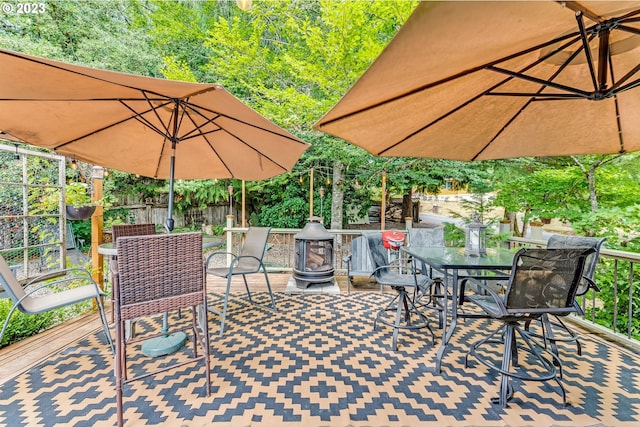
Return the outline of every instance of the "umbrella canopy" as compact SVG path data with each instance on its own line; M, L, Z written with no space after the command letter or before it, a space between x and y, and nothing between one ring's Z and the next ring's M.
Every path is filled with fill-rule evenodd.
M341 100L313 127L363 147L375 155L443 158L466 161L512 157L618 153L640 150L640 2L616 1L578 2L528 1L421 2L402 28L372 65Z
M309 145L260 115L218 85L192 83L138 76L68 64L0 49L0 130L33 145L45 147L63 155L97 165L155 178L198 179L212 178L265 179L290 170ZM171 167L175 153L175 169Z

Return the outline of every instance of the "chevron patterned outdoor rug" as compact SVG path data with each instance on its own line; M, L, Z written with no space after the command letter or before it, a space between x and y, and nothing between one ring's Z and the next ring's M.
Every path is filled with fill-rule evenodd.
M206 398L202 365L192 365L130 384L125 389L125 421L127 426L150 425L175 426L492 426L640 426L640 357L590 335L582 336L583 354L578 357L573 346L561 347L564 362L564 381L570 406L564 407L556 382L514 382L516 393L509 408L502 409L489 402L498 392L499 376L471 359L470 368L464 369L464 355L469 345L487 331L486 320L467 321L460 326L444 359L442 374L434 374L434 360L440 338L432 345L428 331L399 331L399 351L391 351L391 329L381 325L374 331L372 327L376 312L390 300L391 294L357 292L350 295L276 295L278 312L250 305L243 294L234 295L230 305L224 337L218 337L218 318L210 315L212 356L212 395ZM0 394L0 426L114 426L116 421L115 396L112 358L101 332L96 332L3 385ZM178 358L192 350L190 344L174 355L150 359L133 350L129 359L130 370L137 372L164 363L166 358ZM159 328L159 319L138 322L137 330ZM222 295L215 294L209 299L212 306L221 306ZM253 298L266 306L268 294L258 293ZM432 327L437 333L435 315Z

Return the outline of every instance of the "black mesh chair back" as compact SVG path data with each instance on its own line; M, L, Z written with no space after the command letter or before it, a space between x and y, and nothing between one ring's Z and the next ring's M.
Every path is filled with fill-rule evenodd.
M582 249L530 249L521 251L515 256L512 276L506 290L506 307L509 312L543 313L564 313L574 310L573 305L578 286L581 282L586 258Z
M370 255L374 268L373 274L377 281L383 280L386 275L391 272L391 266L390 266L386 250L383 245L382 234L378 232L368 232L362 234L367 238L370 254Z
M575 294L582 297L591 287L595 291L599 290L594 280L596 268L601 247L606 239L603 238L560 235L552 235L547 243L547 248L552 249L565 248L591 248L594 252L587 256L583 273L583 277ZM582 355L581 346L578 334L576 333L556 315L551 319L545 314L539 318L543 328L537 335L543 338L549 342L552 350L557 356L558 350L557 342L575 342L578 355ZM584 315L584 299L581 306L579 302L574 299L574 304L578 315ZM526 328L529 329L531 322L527 322Z
M583 277L584 277L593 281L599 256L600 250L606 238L560 235L552 235L547 242L547 249L574 248L593 248L594 252L587 257L586 264L584 270ZM583 280L580 285L577 291L577 295L582 295L586 293L593 282L589 282L589 280Z
M409 231L409 246L424 247L444 247L445 245L444 226L436 226L438 227L420 228L412 227Z

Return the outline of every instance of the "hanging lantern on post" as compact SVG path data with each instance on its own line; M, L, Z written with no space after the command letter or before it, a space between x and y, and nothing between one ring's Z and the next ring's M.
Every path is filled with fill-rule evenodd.
M476 256L482 256L486 255L486 232L487 226L480 221L478 213L475 213L473 217L472 222L467 225L465 236L465 255Z

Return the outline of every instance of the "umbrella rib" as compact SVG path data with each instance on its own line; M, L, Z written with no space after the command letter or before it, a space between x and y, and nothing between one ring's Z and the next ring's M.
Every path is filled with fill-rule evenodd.
M624 138L622 130L622 124L620 120L620 114L619 103L617 93L613 97L615 109L615 117L617 126L618 134L620 149L620 153L625 153L624 142ZM611 61L609 61L610 73L613 81L614 79L614 72L613 65Z
M575 33L568 33L554 39L526 49L496 60L452 75L434 82L428 83L385 100L380 101L368 106L334 118L323 123L318 124L318 128L321 129L329 125L386 105L401 99L424 91L437 86L484 69L488 69L492 66L532 52L568 39L572 39L565 45L567 46L578 40ZM543 59L539 59L537 63Z
M127 120L132 118L136 120L159 134L159 135L167 137L168 133L168 127L164 124L162 120L157 113L157 108L161 108L165 106L170 104L171 102L165 98L162 104L155 108L151 105L151 101L146 97L146 93L143 92L144 94L150 109L145 111L141 112L136 111L133 107L129 106L126 102L121 102L125 107L135 115L127 119ZM147 119L143 115L149 112L153 112L158 120L163 126L164 132L159 128L153 124Z
M139 116L139 114L124 102L121 102L125 107L135 114L134 116L128 117L103 127L60 144L53 147L54 151L85 138L99 133L103 131L119 125L133 119L143 123L146 126L155 131L161 135L166 136L158 129L146 120Z
M235 121L267 132L278 136L285 137L291 140L298 142L297 140L273 131L257 126L251 124L225 115L221 113L213 111L209 111L208 109L200 107L204 110L218 115L218 117L209 119L204 116L199 110L191 107L194 112L206 120L205 124L198 126L193 120L191 116L188 117L196 127L196 129L202 136L205 139L212 150L218 157L232 176L234 175L212 144L209 139L202 130L203 126L209 123L213 123L221 129L219 130L223 130L256 153L272 163L286 172L287 168L269 156L265 155L243 139L227 129L214 120L220 117L225 117Z
M512 76L513 77L521 79L558 89L589 99L593 98L593 95L591 93L564 85L560 84L554 82L549 80L545 80L523 74L498 67L494 66L489 66L488 69L496 72Z
M618 31L619 30L628 32L633 34L640 35L640 29L639 29L622 24L617 27ZM637 20L640 21L640 18Z
M598 91L598 87L599 88L595 72L588 38L586 33L584 23L583 14L580 10L579 12L577 12L575 17L577 22L580 34L580 37L588 66L593 85L595 91ZM603 59L602 53L600 50L599 65ZM600 47L602 47L602 43L600 43ZM602 76L599 72L599 76L602 77Z
M257 129L276 136L282 137L301 145L305 143L294 136L289 136L289 135L280 133L252 123L237 118L223 113L224 112L215 111L208 108L199 105L197 109L191 106L192 110L197 113L202 117L208 120L205 116L203 116L200 110L219 115L214 120L223 117L233 121L237 123L243 124L252 128ZM212 122L218 126L222 129L226 130L218 123L212 120Z
M498 96L518 96L545 97L556 98L582 99L585 97L581 94L543 94L540 88L536 93L495 92L492 90L514 78L523 78L527 76L524 73L580 40L576 37L559 46L537 60L518 71L509 72L510 77L504 80L497 85L487 91L485 95ZM579 54L580 50L576 49L570 56L558 69L558 70L551 75L548 80L541 80L542 88L546 87L548 82L553 81L568 65Z
M142 115L155 110L150 103L151 102L147 97L151 109L143 112L138 112L121 99L113 99L117 100L130 111L134 114L134 115L95 130L91 132L75 138L53 147L54 151L90 136L119 125L133 119L141 123L145 126L162 136L167 138L167 133L162 133L162 130L153 125L150 121L143 117ZM159 108L168 104L168 102L164 102ZM136 100L138 99L132 98L126 100ZM158 116L158 118L161 124L162 122ZM165 97L162 101L166 101ZM168 130L164 130L168 133Z
M535 94L532 94L530 98L508 121L473 157L472 160L476 160L498 137L501 133L505 131L507 127L517 119L532 102L538 101L542 96L544 100L571 99L578 99L577 95L565 94L542 94L542 92L546 87L546 85L542 85ZM548 81L551 82L569 65L578 54L580 50L578 49L549 77ZM520 74L536 65L538 63L534 63L523 69ZM558 51L564 49L562 46ZM549 96L549 99L544 97Z
M583 96L574 94L541 94L542 90L547 86L549 82L545 80L541 80L542 85L535 94L504 93L500 92L493 92L493 90L502 85L515 78L523 78L528 77L524 73L558 52L564 49L579 40L576 36L548 54L529 64L524 67L519 71L512 72L508 70L504 70L509 76L484 92L473 97L452 110L444 114L426 125L406 136L406 137L378 153L380 155L404 143L410 138L430 127L434 124L454 113L485 95L498 96L527 96L532 98L509 120L509 124L533 101L538 100L538 97L547 97L577 99L583 99ZM555 79L568 65L578 54L580 50L577 50L550 76L549 81ZM487 146L504 130L504 126L490 141L481 151L474 156L474 159L487 148ZM486 68L491 70L491 67Z
M192 116L190 114L188 118L192 123L195 127L188 135L192 133L197 133L192 136L185 136L185 139L190 138L197 137L199 134L207 143L207 144L214 154L220 161L231 177L235 177L233 172L212 144L207 135L221 130L221 128L204 133L201 129L208 124L212 123L219 127L213 120L221 115L214 113L217 116L214 118L207 118L199 112L200 111L190 106L190 108L194 113L205 119L204 123L200 125L196 124Z
M622 92L638 87L640 84L640 79L638 79L626 85L620 87L619 90L615 91L616 94Z

